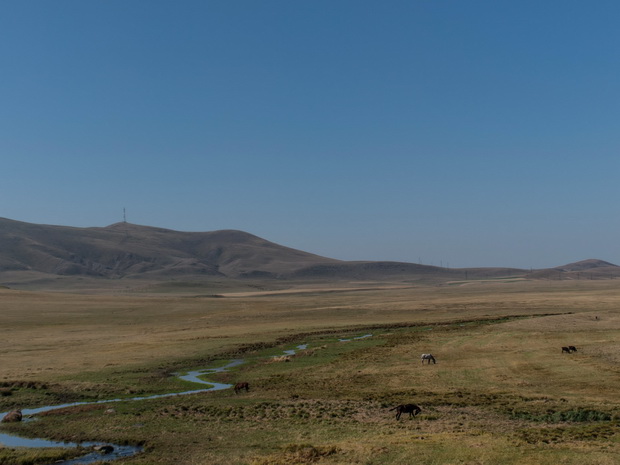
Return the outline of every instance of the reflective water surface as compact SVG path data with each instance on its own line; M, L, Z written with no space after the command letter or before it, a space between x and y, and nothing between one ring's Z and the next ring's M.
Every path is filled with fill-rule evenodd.
M107 462L120 458L130 456L140 452L142 448L138 446L109 444L97 442L78 443L53 441L39 438L32 439L20 437L12 434L0 433L0 444L6 447L28 447L32 448L57 447L75 448L80 447L91 449L96 446L108 446L109 452L91 451L79 457L64 461L54 462L54 465L84 465L103 460ZM203 376L226 371L245 362L241 359L236 359L221 367L203 369L189 372L183 375L177 374L179 379L194 383L208 385L208 387L201 389L172 393L130 398L104 400L88 402L78 402L27 409L22 409L22 416L26 417L54 410L75 406L111 403L125 401L135 401L186 395L232 388L231 384L218 383L202 379ZM297 351L306 349L308 345L302 344L293 349L284 351L284 355L295 355ZM371 337L370 333L350 339L339 339L343 342ZM0 418L4 418L8 412L2 412Z
M0 443L6 447L21 447L38 448L61 447L72 448L77 447L92 448L96 446L111 446L111 451L104 454L98 451L93 451L74 459L54 463L54 465L84 465L104 459L108 461L133 455L141 451L142 447L124 445L108 444L95 442L79 443L53 441L40 438L31 439L4 433L0 433ZM205 375L221 372L244 363L244 360L234 360L221 367L204 369L190 372L184 375L178 375L180 379L194 383L210 385L206 388L180 392L138 397L87 402L78 402L27 409L22 409L22 415L25 417L63 408L84 405L102 404L115 402L143 400L185 395L227 389L233 385L212 382L199 378ZM2 412L0 416L2 419L9 412Z

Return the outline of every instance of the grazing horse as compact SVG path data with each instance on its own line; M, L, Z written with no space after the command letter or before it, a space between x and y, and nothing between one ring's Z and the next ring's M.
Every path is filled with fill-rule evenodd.
M576 352L577 350L575 346L568 346L568 349L572 352Z
M421 412L421 408L414 404L402 404L389 410L395 410L397 411L396 415L396 419L399 420L403 412L404 413L409 413L410 418L414 417Z
M563 346L562 349L562 353L566 352L567 353L571 353L571 351L570 347Z
M247 382L239 382L234 385L234 390L237 395L241 390L245 389L246 392L250 391L249 390L249 383Z
M18 409L7 413L2 419L1 422L5 423L12 422L18 422L22 421L22 411Z
M422 354L421 356L422 364L424 364L424 361L427 360L429 365L431 362L432 361L435 365L436 361L435 357L431 354Z

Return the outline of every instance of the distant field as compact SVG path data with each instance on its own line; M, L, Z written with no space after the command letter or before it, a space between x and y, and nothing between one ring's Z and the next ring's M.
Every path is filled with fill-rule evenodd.
M258 289L250 294L233 289L213 294L192 286L126 295L84 295L0 290L0 367L0 382L11 394L0 397L0 412L19 407L188 389L172 372L201 367L225 358L244 357L247 363L217 379L222 382L250 381L251 392L236 395L229 390L185 397L122 403L106 414L106 407L64 411L27 424L5 425L2 429L58 439L91 440L146 444L145 453L114 463L139 464L375 464L618 464L620 407L617 392L620 376L620 291L614 281L510 281L500 282L463 282L439 286L376 285L363 290L358 284L337 287L308 285L282 293ZM0 464L38 463L35 452L0 449ZM412 401L424 409L418 418L396 420L388 408ZM309 347L286 363L272 362L270 357L304 342ZM431 351L438 359L437 365L421 365L419 354ZM338 340L368 333L373 337L345 342ZM563 345L576 345L577 353L560 353Z

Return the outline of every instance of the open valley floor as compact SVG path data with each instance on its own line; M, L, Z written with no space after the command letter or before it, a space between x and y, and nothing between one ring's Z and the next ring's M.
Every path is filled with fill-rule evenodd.
M620 374L620 289L617 280L547 281L497 281L418 286L396 283L368 286L305 286L283 292L223 293L216 296L197 287L175 288L169 292L100 295L0 290L0 363L0 412L76 402L80 404L36 415L34 420L1 424L0 433L62 441L140 446L137 454L113 460L115 464L246 465L314 464L422 465L537 465L620 464L620 401L617 396ZM84 448L27 448L0 446L0 463L8 465L49 464L90 452ZM197 390L202 386L178 377L192 370L226 365L232 360L243 360L228 370L205 375L200 380L227 386L246 381L250 390L221 389L178 396L144 397ZM395 407L408 404L419 405L420 413L412 417L406 411L397 420ZM433 353L437 363L420 360L423 353ZM101 454L99 463L113 463Z

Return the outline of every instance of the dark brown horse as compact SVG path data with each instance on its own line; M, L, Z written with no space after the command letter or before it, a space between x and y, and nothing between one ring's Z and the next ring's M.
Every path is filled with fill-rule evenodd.
M403 413L409 413L410 418L414 417L422 411L420 407L414 404L402 404L389 410L396 410L396 418L398 421Z
M1 421L5 423L12 422L18 422L22 421L22 411L18 409L7 413L2 419Z
M246 392L250 391L249 390L249 383L247 382L239 382L234 385L234 390L237 395L241 390L245 389Z
M563 346L562 349L562 353L566 352L567 353L571 353L571 351L569 347L565 346Z

